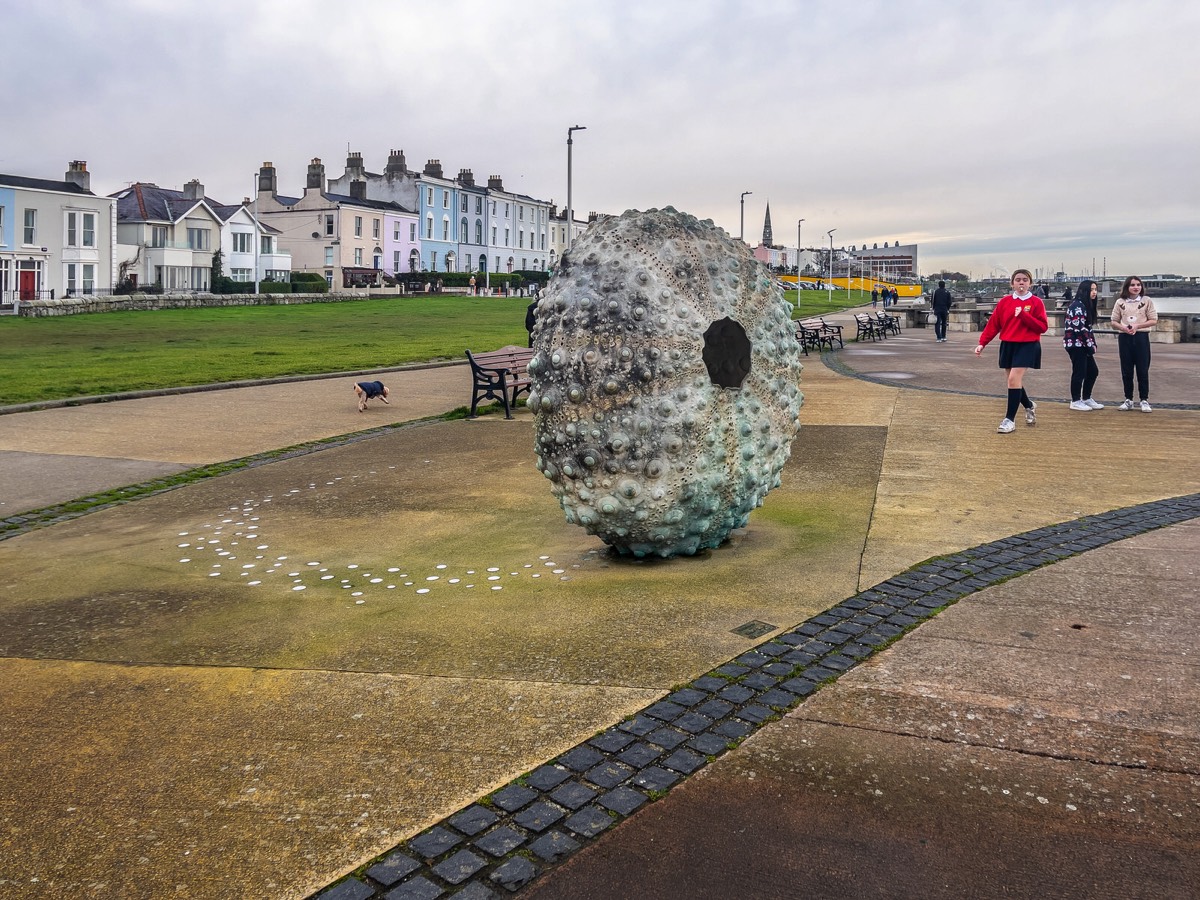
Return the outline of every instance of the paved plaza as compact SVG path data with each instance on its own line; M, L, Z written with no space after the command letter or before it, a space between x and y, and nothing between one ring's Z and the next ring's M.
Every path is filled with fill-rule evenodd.
M1026 382L1039 403L1037 427L997 436L1004 382L992 349L975 361L972 336L907 329L903 335L804 361L802 426L781 486L723 548L691 559L634 562L615 558L580 529L568 526L534 463L530 415L444 421L438 415L469 402L469 373L459 365L387 373L393 404L357 412L347 376L0 415L0 518L19 523L0 556L0 897L352 898L527 895L533 897L1000 897L1189 896L1200 879L1200 615L1195 559L1200 558L1200 344L1154 346L1152 414L1066 409L1066 355L1047 338L1044 367ZM231 472L78 516L39 513L73 499L233 460L250 461ZM1120 400L1115 347L1102 346L1097 399Z

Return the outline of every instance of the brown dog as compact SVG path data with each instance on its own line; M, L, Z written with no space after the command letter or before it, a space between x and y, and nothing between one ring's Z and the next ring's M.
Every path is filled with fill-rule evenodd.
M368 400L376 398L382 399L385 404L389 404L388 398L389 390L381 381L354 383L353 390L358 399L358 408L361 413L365 410Z

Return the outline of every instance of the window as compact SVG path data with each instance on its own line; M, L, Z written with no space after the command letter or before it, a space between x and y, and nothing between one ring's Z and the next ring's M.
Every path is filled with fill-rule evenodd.
M510 236L510 229L506 227L505 231L505 235L504 242L505 246L510 246L511 241Z
M333 285L333 272L330 268L325 271L325 277L328 285L331 289Z
M409 242L415 242L417 238L416 234L417 224L414 222L410 223L409 238Z
M519 247L524 249L524 231L522 228L519 232Z
M77 217L77 213L73 212L67 212L67 233L66 246L71 247L78 247Z
M36 241L36 223L37 211L33 209L24 209L23 245L33 245Z
M426 221L426 231L425 238L431 240L433 235L433 218L431 214L428 214Z
M161 248L165 247L166 243L167 228L164 226L152 226L151 246L154 248Z
M269 255L273 253L273 237L269 235L260 235L260 253Z
M378 241L380 237L380 221L377 217L373 221L373 238Z
M232 235L233 239L233 252L238 253L249 253L253 252L252 234L245 232L236 232Z
M393 268L393 273L397 273L400 271L401 263L401 254L399 250L394 251Z
M354 237L361 237L362 235L363 218L360 216L354 216Z
M393 240L397 242L401 241L401 224L398 220L393 223L394 227L393 230Z
M445 241L449 240L449 228L450 222L448 217L443 217L442 224L443 225L442 232L442 240Z
M328 267L334 265L334 251L332 247L326 247L324 250L324 265Z
M482 199L477 196L475 204L475 214L477 215L481 214L482 210Z
M434 192L432 186L427 189L426 206L433 206L434 202Z
M92 248L96 247L95 238L95 225L96 217L94 213L82 213L82 219L83 235L82 246Z
M194 251L210 250L210 229L196 228L189 227L187 230L188 238L188 248ZM193 276L192 280L193 284L196 280Z
M361 267L363 263L363 252L362 248L356 248L354 251L354 265Z
M492 226L491 231L491 243L495 245L497 238L497 230L496 226Z
M208 290L209 284L209 279L211 271L210 267L191 267L189 286L191 290L202 291ZM202 230L206 235L208 230Z
M267 280L278 282L288 282L290 279L290 270L283 270L267 269L265 273Z
M506 202L505 205L504 214L505 218L508 218L510 214L510 204Z
M466 262L465 271L471 271L471 258L472 260L471 254L466 254L465 258Z
M432 251L430 255L431 263L431 270L437 272L437 251Z
M524 221L524 211L525 211L523 206L519 206L519 217L520 221Z
M67 265L66 291L68 295L73 295L77 287L76 278L76 272L77 266L73 263Z
M230 273L231 280L242 282L249 282L253 280L252 275L252 269L248 268L231 268Z
M461 199L461 212L465 213L468 212L468 199L466 195L463 195Z
M469 233L468 220L464 217L460 223L460 236L463 241L467 241L470 231Z
M540 248L538 249L545 250L546 248L546 236L543 232L540 237Z
M4 246L4 231L3 227L4 223L4 207L0 206L0 246Z
M449 191L443 191L443 209L450 209L450 201L451 199Z
M522 259L521 268L523 272L528 270L527 262L527 258L523 257Z
M333 236L335 232L334 229L334 216L328 213L325 217L325 236Z
M474 243L479 244L483 244L482 222L477 219L475 227L475 239Z

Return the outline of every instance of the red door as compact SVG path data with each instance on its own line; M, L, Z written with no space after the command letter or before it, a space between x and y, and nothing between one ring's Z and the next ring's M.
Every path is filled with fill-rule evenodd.
M32 271L19 271L19 299L24 302L32 301L36 299L36 273Z

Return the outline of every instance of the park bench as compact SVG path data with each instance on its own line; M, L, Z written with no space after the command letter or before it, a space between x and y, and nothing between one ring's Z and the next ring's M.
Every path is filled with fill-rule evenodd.
M477 405L482 400L498 400L504 405L505 419L513 419L512 411L520 394L530 391L531 381L527 368L534 353L533 349L514 346L508 346L498 350L475 354L467 349L466 354L472 372L472 395L469 418L477 418Z
M898 317L885 313L876 313L877 327L885 337L890 334L898 335L902 333Z
M815 324L796 321L795 325L796 337L804 353L807 357L811 349L820 352L828 342L829 349L833 349L829 339Z
M864 313L855 313L854 317L857 327L857 331L854 341L859 342L868 338L873 341L883 339L886 335L878 327L875 319Z
M844 348L844 344L842 334L843 326L836 324L832 324L826 323L823 317L818 317L818 321L822 332L829 336L831 340L830 347L832 349L832 341L836 341L839 349Z

